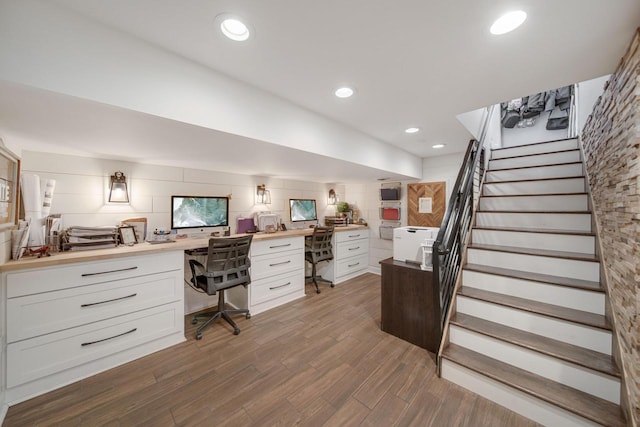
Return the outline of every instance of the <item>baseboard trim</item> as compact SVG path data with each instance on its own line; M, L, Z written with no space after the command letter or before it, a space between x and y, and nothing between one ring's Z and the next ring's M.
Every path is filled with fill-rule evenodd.
M6 402L2 402L0 405L0 427L3 423L5 418L8 411L8 405Z

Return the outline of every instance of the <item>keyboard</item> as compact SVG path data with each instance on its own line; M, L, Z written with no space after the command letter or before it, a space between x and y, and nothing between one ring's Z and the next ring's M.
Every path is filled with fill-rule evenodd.
M203 248L198 248L185 250L185 252L189 255L207 255L208 253L208 247L201 247Z

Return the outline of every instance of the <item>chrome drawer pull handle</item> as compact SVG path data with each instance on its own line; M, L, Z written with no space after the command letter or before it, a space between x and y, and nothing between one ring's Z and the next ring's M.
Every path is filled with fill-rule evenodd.
M285 244L279 245L269 246L270 249L278 248L282 247L286 247L291 246L291 243L287 244Z
M81 307L88 307L107 303L111 302L125 299L130 298L137 296L137 293L121 297L103 301L94 303L82 304Z
M86 346L99 343L129 334L134 332L137 331L137 327L123 333L107 338L91 342L82 343L81 346Z
M347 237L351 238L360 237L360 234L356 235L350 235Z
M281 265L287 264L291 262L291 260L286 260L288 261L277 263L269 264L270 267Z
M285 284L273 287L268 288L271 290L273 290L287 286L291 284L291 282L288 282Z
M358 261L357 263L348 265L348 267L352 267L356 266L360 264Z
M125 268L121 269L108 271L92 273L85 273L80 276L84 277L92 276L96 275L107 274L125 271L135 270L139 267L135 266L133 267Z
M354 248L350 248L347 250L351 251L354 250L358 250L360 247L359 246Z

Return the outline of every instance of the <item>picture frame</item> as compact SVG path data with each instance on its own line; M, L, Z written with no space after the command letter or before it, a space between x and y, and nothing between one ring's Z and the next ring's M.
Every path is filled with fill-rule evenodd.
M5 146L4 142L0 137L0 230L7 228L13 227L18 223L20 192L19 178L20 176L20 159Z
M132 246L134 244L138 243L136 236L135 230L133 226L119 226L119 232L121 243L128 246Z

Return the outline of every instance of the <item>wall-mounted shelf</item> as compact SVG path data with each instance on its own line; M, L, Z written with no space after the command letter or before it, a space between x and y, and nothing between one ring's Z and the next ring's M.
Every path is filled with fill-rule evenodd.
M379 192L379 199L380 203L379 212L379 218L381 221L379 228L380 239L387 240L393 240L393 229L401 226L401 212L402 184L399 182L386 182L381 184Z

